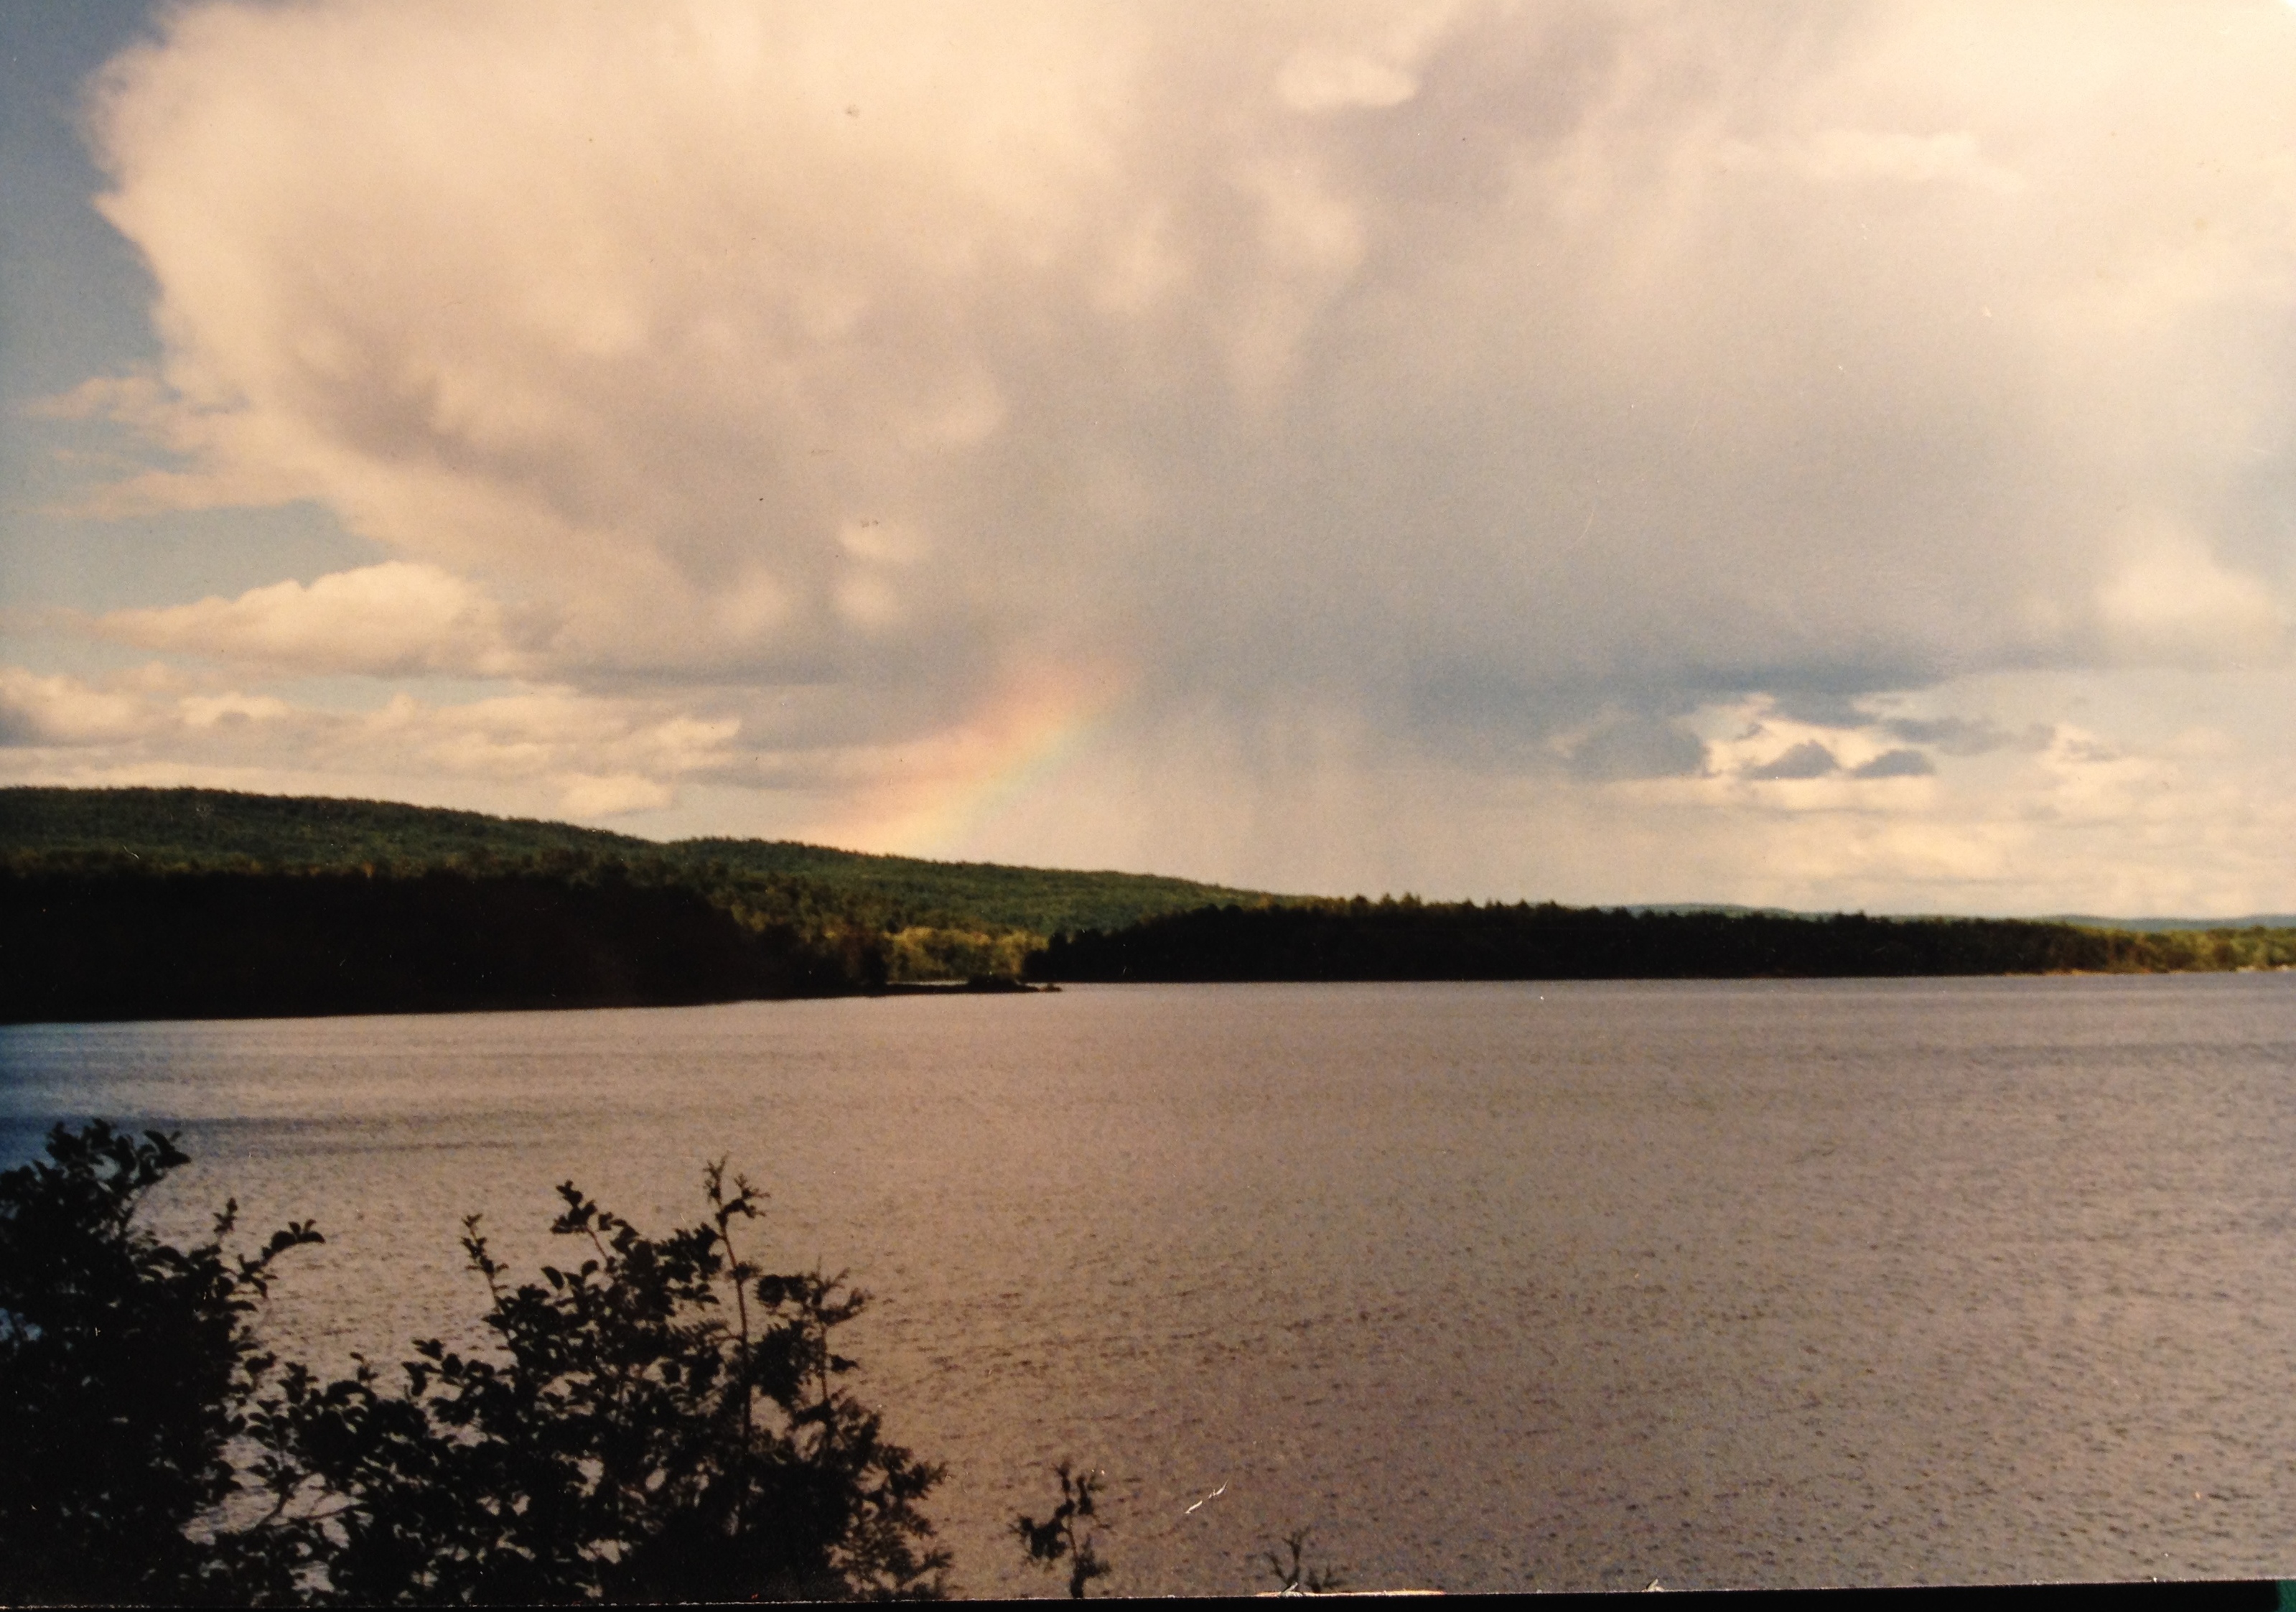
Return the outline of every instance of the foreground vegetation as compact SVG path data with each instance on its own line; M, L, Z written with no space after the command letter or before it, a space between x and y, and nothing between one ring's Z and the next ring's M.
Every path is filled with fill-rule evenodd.
M843 1385L857 1363L836 1352L832 1336L868 1303L838 1276L768 1271L736 1247L760 1200L748 1182L706 1172L707 1216L663 1237L649 1237L566 1184L554 1232L569 1239L574 1259L514 1285L472 1218L463 1246L489 1294L488 1354L468 1356L426 1339L394 1374L366 1367L332 1382L263 1353L250 1321L280 1258L321 1237L309 1224L290 1225L250 1255L227 1252L234 1210L217 1216L214 1240L185 1250L159 1241L136 1221L146 1195L185 1157L158 1132L135 1139L98 1123L51 1131L45 1159L0 1176L0 1603L449 1604L770 1599L933 1599L946 1592L948 1560L921 1507L943 1473L895 1443Z

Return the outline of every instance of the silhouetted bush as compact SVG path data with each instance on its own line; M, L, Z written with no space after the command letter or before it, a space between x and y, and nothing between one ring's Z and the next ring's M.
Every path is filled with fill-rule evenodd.
M1344 1570L1327 1563L1318 1567L1306 1566L1303 1554L1313 1530L1301 1527L1286 1535L1282 1542L1288 1551L1288 1560L1273 1549L1264 1551L1260 1559L1270 1575L1279 1583L1279 1593L1286 1595L1318 1595L1336 1592L1346 1587Z
M1062 1500L1041 1523L1025 1513L1017 1517L1011 1528L1021 1542L1027 1559L1035 1566L1050 1571L1065 1559L1069 1565L1069 1594L1075 1599L1086 1598L1089 1583L1113 1570L1098 1551L1097 1496L1102 1476L1064 1460L1054 1468Z
M917 1507L942 1472L882 1438L879 1419L840 1385L856 1363L832 1351L830 1336L867 1302L835 1277L767 1274L734 1254L731 1222L755 1215L758 1194L744 1181L729 1193L717 1166L706 1177L711 1218L655 1239L595 1205L569 1182L553 1232L578 1240L585 1256L573 1269L543 1268L544 1283L511 1286L471 1219L463 1245L493 1295L487 1320L504 1359L464 1357L432 1339L418 1344L402 1392L386 1392L371 1369L324 1386L291 1368L274 1435L285 1454L308 1469L330 1509L328 1572L335 1594L360 1603L939 1597L947 1553L921 1547L933 1531Z
M50 1132L47 1159L0 1180L0 1600L210 1600L423 1604L793 1598L932 1599L945 1594L947 1559L919 1506L942 1473L883 1437L879 1419L842 1386L856 1366L831 1340L868 1302L837 1276L770 1273L736 1254L733 1230L758 1213L758 1192L707 1171L708 1219L655 1239L564 1184L554 1232L578 1242L580 1262L513 1286L470 1218L463 1247L490 1292L488 1356L465 1355L422 1340L394 1388L364 1361L353 1377L324 1383L300 1364L275 1370L245 1325L276 1255L317 1234L292 1224L252 1258L164 1245L135 1222L144 1196L185 1156L158 1133L133 1142L98 1123Z
M271 1360L258 1350L246 1318L263 1295L272 1261L291 1246L321 1240L307 1224L283 1229L252 1257L225 1253L236 1205L216 1216L216 1240L183 1250L160 1241L136 1221L146 1195L185 1158L167 1135L127 1136L99 1120L77 1131L60 1125L49 1133L46 1159L0 1175L0 1602L251 1600L291 1596L315 1535L274 1514L237 1530L220 1527L217 1513L241 1487L228 1448L248 1427Z

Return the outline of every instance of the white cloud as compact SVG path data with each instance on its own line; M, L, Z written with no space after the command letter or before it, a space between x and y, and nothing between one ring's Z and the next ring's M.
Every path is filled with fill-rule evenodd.
M1019 687L1091 680L1094 777L1149 778L1217 827L1095 809L1111 843L1279 868L1341 867L1399 770L1453 780L1400 836L1538 811L1702 812L1767 856L1775 814L1977 811L1954 770L1987 768L2050 801L2037 751L1790 723L1763 698L1847 701L2024 669L2271 661L2288 613L2287 459L2296 424L2296 165L2284 135L2296 27L2252 7L1880 6L1792 15L1758 4L1253 5L1208 14L1032 4L779 9L724 0L533 8L507 0L335 0L296 6L189 5L107 78L96 114L114 221L152 266L167 358L159 375L92 385L56 407L146 431L173 458L94 503L100 513L316 498L393 556L381 566L100 619L115 640L270 670L512 676L559 691L488 715L423 704L392 739L410 768L643 810L698 777L819 792L820 821L930 839L972 799L1045 828L1059 786L1007 733ZM1835 871L1974 866L1927 817L1831 852ZM340 725L249 709L243 723L325 754ZM1768 711L1759 744L1684 725L1729 709ZM1834 759L1823 777L1747 777L1804 744ZM665 738L670 715L738 722L740 741ZM936 757L915 800L888 781L897 755Z
M670 805L675 798L673 791L664 785L638 774L624 773L601 777L578 774L566 777L561 810L575 818L594 818L656 810Z
M92 687L78 679L62 675L38 676L22 667L0 667L0 744L15 746L73 747L119 742L138 736L150 724L145 706L132 693Z
M528 659L506 641L504 611L472 582L430 564L394 562L319 577L308 585L291 580L250 590L231 600L212 596L190 604L109 612L88 625L100 636L145 649L190 653L298 670L391 676L429 671L496 678L516 673Z
M738 714L698 714L663 699L585 696L567 688L533 687L461 702L422 701L402 692L373 710L332 709L155 667L102 679L34 675L20 668L0 667L0 772L12 781L148 782L172 766L199 782L226 778L234 787L292 787L352 794L343 779L391 779L385 792L403 798L455 801L504 810L594 818L667 808L688 781L754 782L767 759L737 744L743 722ZM783 782L804 782L823 761L802 755L780 761Z
M105 207L160 276L168 388L112 399L197 461L121 496L313 495L411 563L496 578L556 621L552 667L872 679L895 627L933 675L988 695L999 659L1083 639L1249 679L1261 643L1357 646L1283 661L1319 679L1463 658L1482 677L1551 687L1629 658L1674 687L1755 686L1817 662L1883 686L1988 662L2069 653L2109 562L2089 536L2138 494L2206 530L2226 518L2204 420L2162 439L2143 382L2092 387L2095 287L2116 285L2116 351L2132 336L2162 377L2191 367L2183 333L2232 319L2285 328L2286 196L2257 206L2192 158L2281 178L2270 51L2200 58L2209 105L2128 99L2125 78L2163 53L2197 56L2186 22L2134 10L2077 30L2089 76L2030 96L2023 54L1937 59L1965 29L1944 12L1751 29L1729 10L1362 8L1337 26L1277 4L1203 23L1032 7L769 13L725 0L568 11L342 1L292 9L195 8L111 75L100 126L119 185ZM931 534L905 578L853 566L850 534L882 527ZM2218 219L2211 240L2169 239L2136 196L2192 202ZM2266 346L2210 353L2220 396L2253 397ZM2012 46L2058 45L2063 14L2041 7L2000 26ZM1284 99L1377 115L1300 122ZM2136 432L2156 441L2144 460L2096 473Z
M2108 641L2124 655L2210 664L2269 658L2282 649L2286 631L2286 607L2261 577L2228 571L2205 547L2184 532L2144 530L2121 546L2125 557L2099 590L2097 607Z
M1287 61L1276 78L1276 93L1284 104L1298 111L1318 112L1353 107L1383 108L1399 104L1417 93L1416 77L1393 64L1365 56L1309 47Z
M1923 135L1902 130L1882 131L1839 127L1825 129L1786 150L1785 160L1801 173L1819 182L1895 182L1919 185L1943 183L1967 185L2002 194L2013 194L2024 188L2021 176L1986 160L1974 136L1965 131Z
M1314 42L1300 45L1285 58L1274 81L1276 98L1291 111L1316 115L1354 109L1379 110L1398 105L1418 94L1420 69L1430 51L1448 35L1469 8L1453 0L1437 0L1436 4L1327 4L1297 15L1319 33Z

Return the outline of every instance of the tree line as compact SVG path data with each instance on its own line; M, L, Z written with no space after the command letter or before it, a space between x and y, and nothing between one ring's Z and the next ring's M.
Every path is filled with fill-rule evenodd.
M1963 918L1881 918L1853 913L1817 918L1762 914L1577 909L1553 904L1488 904L1355 901L1217 906L1152 917L1120 930L1062 933L1028 962L1031 978L1062 982L1353 981L1912 976L2284 967L2296 963L2296 931L2269 930L2135 933L2043 921Z
M613 862L571 873L430 869L398 877L357 873L0 872L0 1021L71 1021L677 1004L869 990L886 983L886 946L876 925L750 889L722 902L680 883L647 882Z

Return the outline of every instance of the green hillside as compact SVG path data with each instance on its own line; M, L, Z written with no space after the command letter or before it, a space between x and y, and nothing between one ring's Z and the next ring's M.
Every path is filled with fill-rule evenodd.
M1258 905L1270 899L1267 894L1159 876L1046 869L987 863L956 863L868 854L787 842L704 839L674 843L669 851L746 871L800 878L844 890L868 892L914 913L1023 929L1046 936L1070 930L1119 928L1163 913L1216 904Z
M156 869L310 871L448 865L481 859L532 860L554 852L621 859L660 851L650 841L563 824L373 801L259 795L202 789L10 787L0 790L0 854L17 866L141 861Z
M1259 904L1265 895L1175 878L1114 872L1078 872L865 854L787 842L713 838L661 843L570 825L380 802L257 795L201 789L86 789L14 787L0 789L0 864L22 872L131 868L143 871L321 872L373 870L409 875L442 868L557 870L593 864L624 864L654 881L697 887L724 901L766 887L839 909L853 918L895 930L914 927L1050 935L1069 929L1119 929L1154 915L1217 903Z

